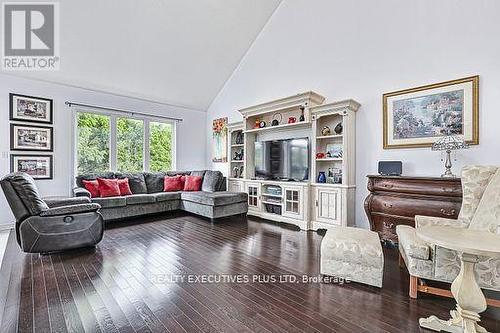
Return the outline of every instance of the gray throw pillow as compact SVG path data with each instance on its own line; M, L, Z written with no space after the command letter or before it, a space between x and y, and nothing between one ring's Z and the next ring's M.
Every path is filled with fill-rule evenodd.
M148 193L148 190L146 184L145 178L143 173L117 173L116 172L115 177L119 179L128 178L129 185L132 193L135 194L144 194Z
M98 178L112 179L116 177L115 176L113 172L103 172L101 173L85 174L77 176L76 179L76 185L79 187L84 187L82 180L94 180Z
M209 192L215 192L219 190L221 180L224 178L222 173L219 171L215 171L207 170L205 173L203 180L202 187L202 191Z
M164 172L161 172L157 173L145 173L144 175L148 193L154 193L163 192L164 186L164 178L167 174Z
M190 174L192 176L199 176L203 178L206 172L205 170L200 170L202 171L191 171Z

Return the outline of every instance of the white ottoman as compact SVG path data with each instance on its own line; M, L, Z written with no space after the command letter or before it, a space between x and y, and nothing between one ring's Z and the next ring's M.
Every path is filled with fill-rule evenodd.
M339 227L328 230L321 243L321 253L320 272L324 275L339 277L356 282L367 284L382 288L384 261L382 248L378 234L372 231L364 229L348 227Z

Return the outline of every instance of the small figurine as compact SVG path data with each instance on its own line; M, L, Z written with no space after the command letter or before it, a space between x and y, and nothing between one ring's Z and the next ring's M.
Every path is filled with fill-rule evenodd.
M239 178L239 173L240 171L239 166L238 168L237 166L233 168L233 174L234 178Z
M331 130L328 126L324 126L321 132L323 136L326 136L331 135Z
M300 123L301 122L305 121L305 117L304 112L305 108L302 106L300 107L301 113L301 114L299 118Z
M258 118L255 120L254 129L256 129L260 128L260 121Z

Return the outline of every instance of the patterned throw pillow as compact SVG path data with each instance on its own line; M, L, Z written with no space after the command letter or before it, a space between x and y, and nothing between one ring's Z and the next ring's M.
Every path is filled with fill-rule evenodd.
M120 196L132 195L132 192L130 187L129 180L128 178L122 178L124 179L119 179L117 180L120 192Z
M195 176L187 175L189 176L185 176L184 191L200 191L202 186L202 182L203 178L200 176Z
M98 178L97 180L99 185L99 189L100 195L101 198L108 197L120 196L120 189L118 183L118 179L108 179Z
M163 191L165 192L169 192L182 191L184 187L184 179L183 181L184 176L178 175L176 176L165 176L164 179L164 187Z
M82 180L83 186L84 184L85 189L89 191L91 195L91 198L95 198L100 196L99 188L99 184L97 180Z

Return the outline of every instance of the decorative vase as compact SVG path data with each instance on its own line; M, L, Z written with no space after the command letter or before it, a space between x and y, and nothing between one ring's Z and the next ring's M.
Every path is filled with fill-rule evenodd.
M340 122L335 126L334 131L337 135L338 135L342 134L343 128L342 122Z
M320 173L319 171L318 179L318 183L326 183L326 177L325 172L321 171Z

